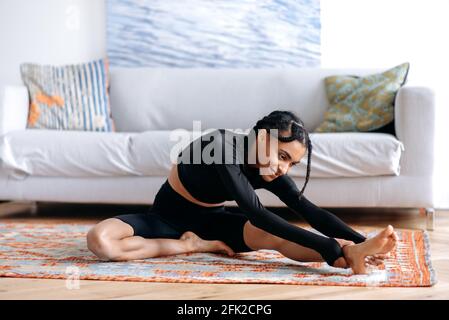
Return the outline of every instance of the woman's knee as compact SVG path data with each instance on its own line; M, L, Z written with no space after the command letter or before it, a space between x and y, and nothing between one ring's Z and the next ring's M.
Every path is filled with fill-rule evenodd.
M108 232L108 230L101 225L95 225L87 234L87 245L88 249L92 252L98 257L103 260L107 260L116 261L120 260L121 253L120 248L118 244L119 239L114 239Z
M254 250L267 249L277 250L285 240L257 227L253 225L249 221L244 224L244 240L248 247Z
M112 254L111 253L112 249L110 243L110 241L94 228L93 228L88 232L87 237L87 245L88 249L92 252L99 258L103 260L110 260Z

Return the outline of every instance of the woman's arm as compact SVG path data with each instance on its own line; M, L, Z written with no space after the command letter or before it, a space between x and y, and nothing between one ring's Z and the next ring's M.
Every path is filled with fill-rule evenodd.
M344 257L342 250L337 240L320 235L301 228L291 224L282 218L270 211L264 208L253 188L237 164L215 164L216 169L226 189L239 206L248 217L251 223L257 227L277 236L315 250L320 253L323 258L329 265L333 266L333 263L340 257Z
M278 196L281 201L282 201L297 214L301 215L313 228L330 237L346 239L354 242L355 243L360 243L365 241L367 237L365 237L351 228L335 215L330 212L315 205L306 198L303 193L301 200L298 196L300 192L291 177L287 175L283 175L265 184L264 188L265 188Z

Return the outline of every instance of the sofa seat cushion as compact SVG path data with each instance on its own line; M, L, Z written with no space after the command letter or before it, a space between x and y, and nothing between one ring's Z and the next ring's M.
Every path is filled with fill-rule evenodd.
M169 130L146 131L141 133L40 130L29 129L10 132L0 138L0 154L3 169L16 178L22 178L28 175L54 177L92 177L99 176L108 177L133 175L144 176L167 176L171 167L170 152L176 157L177 151L182 149L189 141L180 141L171 137L173 131ZM399 175L399 163L403 144L392 135L381 133L355 133L316 133L310 135L313 145L313 151L311 177L323 177L327 178L387 175ZM291 169L289 175L297 177L305 177L307 160L306 156L298 166ZM189 132L190 140L193 133Z
M324 178L347 177L360 177L390 175L400 175L400 161L402 153L405 149L403 143L394 136L386 133L346 132L340 132L338 133L311 133L310 138L312 142L312 158L311 177ZM293 166L288 175L299 177L305 177L307 160L305 156L297 167Z
M49 130L38 130L30 129L11 132L2 137L0 143L0 153L4 168L9 174L17 177L28 175L54 177L77 177L137 175L154 176L165 175L170 167L168 154L171 146L169 139L169 131L152 131L140 133L106 132L100 132Z

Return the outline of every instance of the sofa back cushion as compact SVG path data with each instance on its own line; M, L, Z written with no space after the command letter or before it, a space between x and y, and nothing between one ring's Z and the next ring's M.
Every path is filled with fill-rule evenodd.
M324 120L324 114L328 107L328 103L325 92L324 78L331 75L342 74L366 75L378 70L366 69L361 70L309 68L259 69L214 69L146 68L130 68L116 67L111 69L110 91L112 115L115 121L117 131L126 132L140 132L148 130L194 129L193 120L201 121L201 130L216 128L248 129L252 127L258 119L277 109L294 111L303 121L310 132Z

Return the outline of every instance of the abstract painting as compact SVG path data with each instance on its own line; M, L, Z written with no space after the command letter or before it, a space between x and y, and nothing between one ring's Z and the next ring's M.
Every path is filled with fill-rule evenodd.
M213 68L252 68L275 67L316 67L320 65L320 0L107 0L107 49L111 66L140 67L167 67L190 68L198 67Z

